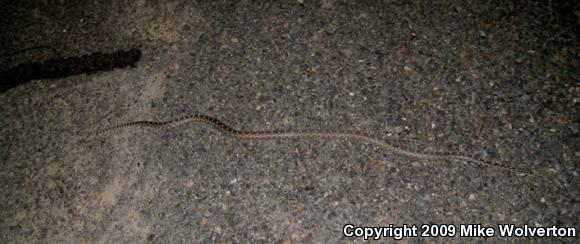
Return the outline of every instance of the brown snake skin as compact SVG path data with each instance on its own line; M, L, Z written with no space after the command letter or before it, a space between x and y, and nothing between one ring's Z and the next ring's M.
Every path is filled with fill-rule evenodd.
M466 161L472 163L488 166L520 174L529 175L533 172L516 168L495 162L457 154L445 152L425 153L414 152L395 145L382 140L377 139L363 133L346 130L305 130L283 131L243 131L237 130L227 125L216 118L201 114L195 114L173 120L160 122L150 121L138 121L125 123L110 127L96 132L97 135L103 135L127 127L173 128L188 123L195 122L199 122L207 124L215 128L222 133L239 139L254 140L294 139L334 139L343 138L352 139L369 143L379 147L387 151L404 156L420 159L429 160L449 160Z

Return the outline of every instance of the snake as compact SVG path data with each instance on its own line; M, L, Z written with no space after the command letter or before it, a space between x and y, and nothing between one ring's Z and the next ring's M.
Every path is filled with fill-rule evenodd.
M208 125L225 135L244 140L270 140L293 139L347 139L369 143L389 152L399 155L424 160L432 160L437 161L452 160L468 162L524 175L532 175L531 171L526 170L513 167L506 164L451 152L432 152L426 153L413 151L383 140L378 139L367 134L367 133L350 130L339 130L321 129L278 131L247 131L235 129L216 118L202 114L194 114L172 120L164 121L136 121L119 124L94 132L98 136L103 135L129 127L155 128L159 129L166 128L172 128L191 123L203 123Z

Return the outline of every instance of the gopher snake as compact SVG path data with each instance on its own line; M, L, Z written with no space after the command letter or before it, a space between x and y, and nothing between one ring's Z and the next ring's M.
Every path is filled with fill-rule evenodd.
M222 133L238 139L255 140L295 139L310 139L314 138L325 139L333 139L344 138L357 140L369 143L377 146L387 151L404 156L420 159L429 160L455 160L468 162L501 169L521 174L532 174L530 172L495 162L457 154L445 152L423 153L415 152L375 138L363 133L346 130L304 130L282 131L245 131L237 130L227 125L216 118L200 114L195 114L173 120L160 122L152 121L137 121L125 123L103 129L95 133L98 135L106 134L127 127L173 128L191 122L201 122L209 125L215 128Z

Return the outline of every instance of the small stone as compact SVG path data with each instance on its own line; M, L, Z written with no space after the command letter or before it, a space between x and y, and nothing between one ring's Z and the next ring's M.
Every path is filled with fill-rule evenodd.
M222 227L220 226L216 226L213 228L213 232L217 234L221 234L223 231Z
M254 234L254 238L257 240L265 240L265 238L261 232L262 231L257 230Z

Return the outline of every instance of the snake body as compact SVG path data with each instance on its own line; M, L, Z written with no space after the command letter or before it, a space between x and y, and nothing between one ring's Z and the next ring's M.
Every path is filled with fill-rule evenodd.
M201 114L195 114L168 121L137 121L125 123L106 128L95 133L101 135L129 127L169 128L180 126L187 123L198 122L204 123L213 127L222 133L238 139L253 140L299 139L336 139L343 138L356 140L366 142L377 146L387 151L404 156L426 160L453 160L464 161L505 170L520 174L531 174L531 172L495 162L468 156L453 153L445 152L422 153L409 150L382 140L377 139L364 133L347 130L303 130L281 131L246 131L238 130L213 117Z

